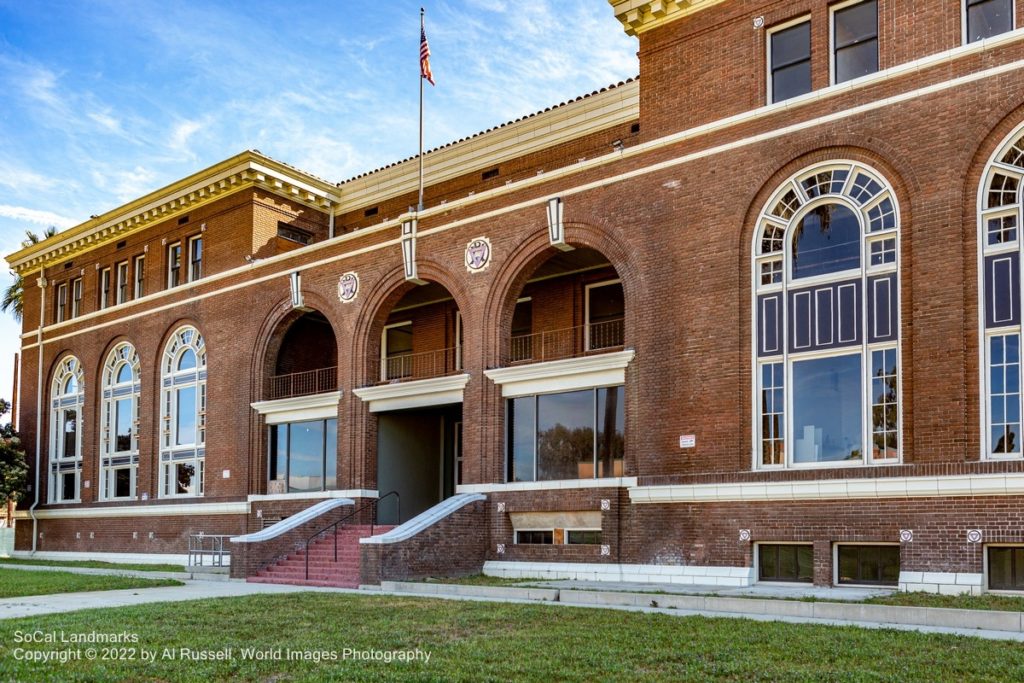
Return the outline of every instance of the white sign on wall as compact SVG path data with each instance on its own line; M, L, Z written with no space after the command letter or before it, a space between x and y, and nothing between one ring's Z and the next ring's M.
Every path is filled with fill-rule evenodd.
M681 435L679 438L679 447L683 449L695 448L696 444L696 436L692 434L687 435Z

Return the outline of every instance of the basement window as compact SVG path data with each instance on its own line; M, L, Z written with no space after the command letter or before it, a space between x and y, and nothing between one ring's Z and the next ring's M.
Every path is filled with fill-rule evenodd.
M837 551L838 566L837 583L846 584L897 586L899 582L900 564L900 549L898 545L839 545Z
M758 544L758 577L760 581L798 582L811 583L813 578L813 549L812 545L780 544Z
M993 590L1001 590L1024 591L1024 546L996 546L987 548L988 556L988 589Z
M553 545L553 530L518 530L516 533L516 544L528 544Z
M566 530L566 543L570 545L597 545L601 544L601 530Z

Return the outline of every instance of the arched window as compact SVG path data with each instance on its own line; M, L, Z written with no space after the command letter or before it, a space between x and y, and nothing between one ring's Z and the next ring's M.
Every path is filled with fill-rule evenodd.
M755 468L857 465L899 462L900 456L899 287L899 215L893 190L880 174L858 162L836 161L806 169L787 180L777 189L760 214L753 252L754 442Z
M102 379L102 401L100 435L100 459L99 496L101 500L136 498L137 474L139 460L138 433L139 398L141 389L138 354L133 346L126 342L121 342L109 353L104 367Z
M205 434L206 420L206 352L204 339L194 327L184 326L175 331L165 348L161 366L161 406L162 420L160 458L160 495L164 497L183 496L202 496L204 491Z
M55 372L51 386L50 451L50 472L49 503L78 502L80 498L82 463L82 416L84 404L84 376L80 361L75 356L66 356L60 362Z
M981 394L985 398L982 411L982 445L984 458L1021 458L1021 298L1020 266L1021 257L1022 183L1024 176L1024 124L1021 124L1000 146L990 159L982 177L978 200L979 222L979 248L978 253L980 332L982 361Z

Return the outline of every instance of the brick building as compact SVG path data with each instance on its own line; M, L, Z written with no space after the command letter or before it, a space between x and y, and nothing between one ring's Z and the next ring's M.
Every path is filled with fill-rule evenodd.
M495 574L742 585L762 580L891 585L946 592L1024 589L1024 461L1021 454L1020 267L1024 138L1024 0L796 2L610 0L614 13L639 45L641 76L429 152L425 208L416 212L417 160L409 159L340 183L324 181L251 150L10 256L25 281L20 420L25 442L36 445L32 509L19 512L18 549L65 553L182 554L192 535L231 535L234 574L271 576L279 558L344 513L365 526L379 497L377 521L397 528L362 539L344 537L360 580L485 571Z

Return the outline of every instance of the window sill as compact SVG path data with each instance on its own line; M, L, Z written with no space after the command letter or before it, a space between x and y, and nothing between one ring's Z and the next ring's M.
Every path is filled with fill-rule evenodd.
M637 477L613 477L607 478L559 480L503 483L457 485L456 493L500 493L505 492L571 489L610 488L623 487L637 487Z

